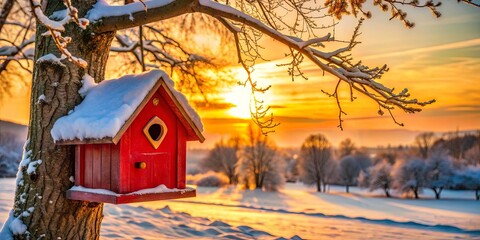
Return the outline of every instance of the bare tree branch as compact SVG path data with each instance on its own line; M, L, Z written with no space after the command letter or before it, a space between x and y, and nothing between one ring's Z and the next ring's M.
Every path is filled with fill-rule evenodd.
M458 0L456 1L461 2L472 6L479 7L480 7L480 3L476 2L473 1L475 0Z
M2 30L4 25L7 21L7 17L8 17L14 5L15 0L6 0L2 6L1 10L0 11L0 33Z

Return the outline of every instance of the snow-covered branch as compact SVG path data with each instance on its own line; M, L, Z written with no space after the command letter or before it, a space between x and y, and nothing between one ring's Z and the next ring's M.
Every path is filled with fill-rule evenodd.
M88 12L86 17L93 23L92 25L94 32L104 32L113 31L130 28L143 25L154 22L172 18L183 14L192 12L190 7L194 2L194 0L178 0L174 1L170 0L160 0L154 1L151 0L147 1L143 1L144 5L140 2L136 2L121 6L111 6L103 1L99 1L94 5L93 9ZM146 5L147 11L144 10Z
M290 48L290 55L293 59L290 73L293 77L295 70L300 72L299 65L305 58L310 60L322 70L334 76L349 86L353 100L353 89L376 101L380 108L379 114L383 114L383 108L390 113L392 109L399 108L409 113L420 112L421 107L434 102L433 100L423 102L411 98L407 89L397 93L377 81L389 68L385 66L372 68L364 65L360 62L354 63L349 52L359 43L355 40L359 34L360 22L347 46L339 48L333 51L325 51L321 49L334 41L332 35L316 36L312 30L315 26L311 25L304 30L293 28L287 30L297 34L293 37L282 32L282 26L287 25L275 20L275 16L267 12L265 3L259 1L257 5L249 2L243 2L242 11L230 6L228 2L222 3L210 0L182 0L173 2L167 1L160 1L153 3L149 1L144 1L149 11L144 11L139 4L122 6L110 6L111 11L105 11L103 7L96 7L89 12L89 19L93 21L93 29L98 32L109 31L147 23L191 12L198 12L212 16L218 19L235 36L238 59L248 74L256 59L261 57L258 51L258 40L263 33ZM261 100L257 100L254 95L252 116L260 126L275 126L271 118L261 121L267 115L268 107L264 107ZM265 92L269 87L262 88L249 77L243 84L248 83L252 89L252 93ZM303 19L312 19L304 14L309 12L304 8L298 9L299 5L294 4L291 8L303 13ZM299 37L306 31L311 38L303 39ZM273 5L268 7L275 10L278 6ZM151 16L159 13L163 16ZM339 102L340 113L343 113ZM331 95L337 97L336 92ZM164 14L167 10L169 14Z
M72 5L70 0L65 0L63 1L66 7L67 7L65 16L59 20L52 20L45 16L42 10L42 6L38 0L30 0L31 5L33 14L40 24L41 24L49 30L41 35L46 36L50 36L53 40L63 57L74 63L80 67L84 68L88 67L86 61L71 54L67 47L72 40L70 37L65 37L61 35L65 30L64 24L65 25L72 21L76 23L80 28L85 29L89 24L89 20L82 18L78 18L78 10L74 7Z

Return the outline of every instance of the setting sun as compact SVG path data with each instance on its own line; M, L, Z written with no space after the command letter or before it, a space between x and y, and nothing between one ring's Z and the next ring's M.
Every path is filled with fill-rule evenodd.
M234 107L230 108L227 113L233 117L242 118L242 119L246 119L250 118L251 114L250 113L250 95L251 95L250 91L247 87L239 86L235 86L225 93L224 97L225 101L230 103L234 105Z

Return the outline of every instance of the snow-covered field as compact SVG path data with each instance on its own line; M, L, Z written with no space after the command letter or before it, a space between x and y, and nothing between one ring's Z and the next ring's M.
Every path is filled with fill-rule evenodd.
M275 239L279 237L313 239L480 239L480 202L473 200L473 191L445 191L442 200L434 200L427 189L421 200L403 199L385 199L378 192L369 193L357 188L351 188L352 194L345 194L343 187L331 187L329 194L316 193L300 184L287 184L284 189L277 193L239 190L235 188L198 188L196 198L167 201L150 202L124 205L105 205L105 217L102 224L102 236L106 239L165 239L169 238L200 239L216 238L221 239ZM11 207L14 191L14 179L0 179L0 225L4 222Z

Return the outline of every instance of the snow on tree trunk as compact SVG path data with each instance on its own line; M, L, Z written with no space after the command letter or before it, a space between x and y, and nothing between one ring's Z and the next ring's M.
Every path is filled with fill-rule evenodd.
M103 216L103 204L95 204L79 201L66 200L66 192L73 184L69 179L74 173L74 148L70 146L56 146L50 134L51 129L57 118L65 115L82 100L77 90L81 87L81 78L86 71L65 60L60 62L44 61L35 64L33 76L29 130L29 141L24 148L30 159L30 164L22 164L17 175L17 187L13 212L13 217L20 220L26 227L24 231L16 232L15 239L98 239L100 235L100 226ZM87 30L83 31L74 24L69 24L64 35L71 36L73 40L68 47L74 56L83 58L88 64L87 72L97 81L103 81L110 45L115 33L93 34ZM51 37L40 36L46 29L41 26L37 27L35 60L47 54L53 54L60 58L59 52ZM86 0L73 2L79 11L79 15L83 16L96 0ZM64 8L62 1L49 1L44 11L48 16L60 8ZM37 100L41 95L45 95L45 102L38 104ZM35 160L36 164L31 165Z

